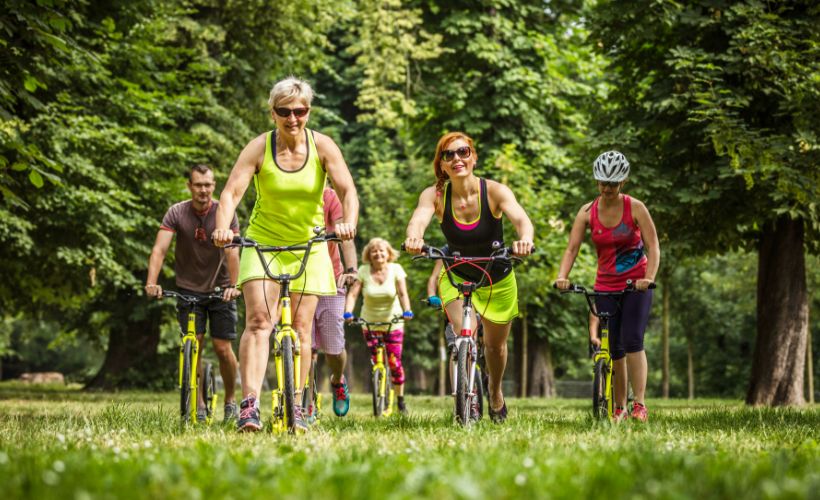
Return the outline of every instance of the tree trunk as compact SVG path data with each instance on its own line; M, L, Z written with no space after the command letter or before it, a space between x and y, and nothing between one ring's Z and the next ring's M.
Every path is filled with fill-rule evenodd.
M811 330L809 327L807 334L807 349L806 354L807 376L808 403L815 404L814 389L814 374L813 363L812 340Z
M145 298L140 296L128 295L123 291L119 291L117 299L118 308L113 315L115 325L111 330L105 359L99 371L86 385L86 389L99 390L109 390L134 387L148 387L156 385L159 374L167 371L167 367L162 367L157 350L160 338L160 328L162 317L161 307L149 306Z
M662 341L662 395L663 399L669 399L670 371L670 357L669 353L670 331L670 286L668 273L663 273L662 276Z
M528 345L529 343L527 313L525 306L521 311L521 323L522 327L521 348L521 364L520 373L521 377L520 382L520 397L527 397L528 375Z
M688 390L688 399L690 400L694 399L695 395L694 370L694 356L693 341L691 337L687 337L687 349L688 353L687 360L688 361L687 368Z
M804 247L804 226L802 220L793 220L781 215L775 222L764 226L760 244L757 292L757 333L750 385L746 400L749 405L800 405L805 403L803 382L808 324L808 299L805 268Z
M551 354L551 345L548 337L540 338L534 336L532 341L533 353L532 367L528 395L534 397L554 397L556 394L554 367Z

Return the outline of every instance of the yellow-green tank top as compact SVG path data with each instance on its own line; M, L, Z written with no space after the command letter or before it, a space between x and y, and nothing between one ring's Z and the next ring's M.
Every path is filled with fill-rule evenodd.
M302 243L314 236L312 229L316 226L324 226L323 209L323 192L326 182L326 173L321 163L314 140L313 132L306 128L307 154L305 162L300 169L293 171L285 171L275 162L275 130L267 134L264 162L253 179L257 197L249 222L247 236L265 245L286 245Z

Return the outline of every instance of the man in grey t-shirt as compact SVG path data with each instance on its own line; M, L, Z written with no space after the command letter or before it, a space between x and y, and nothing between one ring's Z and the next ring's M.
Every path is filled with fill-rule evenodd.
M240 293L236 286L239 267L239 253L237 248L224 249L214 246L208 236L215 230L215 219L218 203L211 198L215 189L214 175L211 168L205 165L195 165L190 171L187 186L191 194L191 199L176 204L170 207L164 216L150 256L145 290L148 296L158 298L162 296L162 288L157 282L161 268L170 245L176 234L175 262L176 285L180 292L190 295L209 294L217 287L224 288L222 300L210 300L200 303L196 320L196 332L201 347L208 321L214 349L218 358L225 389L225 399L224 416L226 421L236 419L238 414L235 399L235 387L237 368L237 361L231 344L236 337L237 312L234 300ZM182 332L187 329L188 306L181 301L177 305L178 319ZM205 420L204 391L198 391L197 420ZM235 215L230 228L239 234L238 220ZM201 357L196 370L201 375Z

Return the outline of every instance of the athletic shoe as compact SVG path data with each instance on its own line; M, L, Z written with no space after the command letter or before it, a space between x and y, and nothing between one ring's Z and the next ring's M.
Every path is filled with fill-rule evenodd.
M648 413L646 408L643 404L635 402L633 404L633 408L632 412L631 417L641 422L647 422L648 418Z
M204 408L198 408L196 412L196 421L199 423L205 423L207 420L207 410Z
M612 420L616 423L624 421L628 419L629 415L625 408L615 408Z
M399 396L397 401L397 405L398 409L401 414L406 415L408 412L406 406L405 400L403 396Z
M224 417L223 418L223 424L227 424L232 422L237 421L239 414L237 406L235 402L225 403L223 410Z
M240 411L237 426L239 431L251 432L262 431L262 425L260 419L260 413L257 407L257 401L255 395L251 394L247 398L243 399L240 405Z
M297 433L305 433L308 429L308 424L302 415L303 409L300 405L296 405L294 409L294 431Z
M499 424L504 422L507 418L508 410L506 405L506 401L503 402L502 408L497 411L493 411L491 404L488 404L488 412L490 417L493 422Z
M343 417L348 413L350 406L350 399L348 387L344 376L341 376L341 384L335 384L331 382L331 386L334 394L333 409L336 416Z

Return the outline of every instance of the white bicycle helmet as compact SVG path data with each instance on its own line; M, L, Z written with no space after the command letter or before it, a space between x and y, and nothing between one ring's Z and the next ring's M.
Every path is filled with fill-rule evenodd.
M630 166L626 158L622 153L613 150L603 153L597 157L593 165L593 170L594 178L599 181L610 182L620 182L624 180L629 176Z

